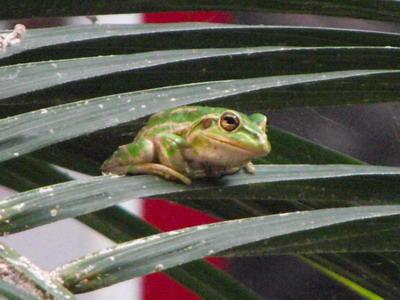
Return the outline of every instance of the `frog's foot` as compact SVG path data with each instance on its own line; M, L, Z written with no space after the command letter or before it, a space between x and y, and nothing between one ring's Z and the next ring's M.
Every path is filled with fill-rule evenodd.
M116 160L112 158L107 160L106 160L101 167L102 174L105 175L113 174L116 175L124 175L128 173L128 165L122 165Z
M250 174L254 174L255 172L255 167L253 163L252 162L248 162L244 167L245 171Z
M184 175L178 172L173 169L161 164L153 163L145 163L141 164L138 164L129 166L128 169L128 173L137 174L149 174L158 175L163 177L169 180L177 180L182 182L187 185L191 185L191 179Z
M9 45L13 45L19 43L21 40L26 30L25 26L21 24L16 24L13 31L8 33L4 33L0 34L0 50L5 50Z

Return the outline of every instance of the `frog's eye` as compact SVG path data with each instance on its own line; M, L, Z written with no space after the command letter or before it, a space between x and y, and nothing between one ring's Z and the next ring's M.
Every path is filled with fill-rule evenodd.
M228 131L232 131L236 129L240 124L240 120L238 116L231 112L226 112L221 116L220 121L220 125L224 130Z

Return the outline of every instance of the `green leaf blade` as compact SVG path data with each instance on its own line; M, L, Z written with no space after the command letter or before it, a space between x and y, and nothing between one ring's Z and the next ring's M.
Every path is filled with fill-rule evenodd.
M400 175L400 168L365 166L333 165L270 165L264 166L258 165L256 174L251 176L243 173L226 177L214 183L198 183L190 187L165 181L153 176L140 176L128 177L108 176L96 177L82 181L74 181L46 187L18 194L1 201L0 206L2 210L2 219L0 223L0 233L15 232L65 218L78 216L111 206L133 198L141 198L155 196L167 196L171 194L178 195L183 192L192 191L210 190L213 195L224 194L224 190L238 186L250 187L252 185L264 183L281 183L295 181L300 181L300 185L307 184L307 180L334 178L342 179L342 184L346 183L346 178L356 177L381 176L390 178ZM259 193L258 200L267 200L266 193ZM276 185L278 190L280 185ZM266 191L270 187L265 187Z
M176 82L183 83L203 81L206 77L208 81L225 79L297 74L347 70L362 68L367 69L391 69L400 63L400 48L396 47L295 47L267 46L269 47L221 48L159 51L132 54L99 56L35 62L0 67L0 87L3 92L0 96L0 100L49 89L53 89L81 84L82 93L87 97L94 97L99 95L94 91L90 92L90 80L104 84L105 78L116 81L113 87L109 87L107 91L100 90L100 92L115 93L128 88L119 82L123 72L130 72L124 77L128 79L133 75L152 80L152 87L172 85ZM24 101L34 102L34 94ZM69 97L58 92L58 97L61 99ZM197 76L192 76L195 69L199 70ZM135 85L128 81L134 90L140 82ZM181 69L180 74L176 74L176 68ZM149 73L157 72L158 76ZM166 70L165 65L171 68ZM252 68L247 67L252 64Z
M1 279L0 282L0 295L6 297L8 297L4 299L23 300L40 300L40 298L34 296L27 293L22 289L14 286L13 284L9 283L8 282Z
M256 217L193 227L152 236L118 245L88 256L64 266L55 271L57 275L61 277L68 287L77 292L84 292L110 285L130 278L159 271L237 246L273 237L356 220L382 217L400 214L400 204L391 206L375 206L327 209L308 212L300 212L269 216Z
M205 261L197 261L182 266L171 269L165 271L170 277L190 289L201 297L207 299L232 299L236 300L249 299L260 299L256 294L231 277L226 273L217 269ZM117 243L131 240L140 237L160 232L154 228L154 227L120 207L116 206L79 217L80 221ZM26 157L17 160L9 161L2 169L0 176L0 183L19 191L27 190L46 185L54 184L60 182L72 180L70 177L44 162ZM220 286L224 286L223 290Z
M125 1L117 4L109 1L101 0L95 3L82 5L82 3L76 0L71 1L62 5L57 5L58 1L52 1L44 6L34 6L35 1L29 0L18 2L14 2L11 0L4 0L4 4L8 9L0 14L0 18L10 19L40 17L50 17L59 16L116 14L130 12L146 12L210 10L215 11L259 11L289 13L317 14L322 15L372 19L398 22L400 15L400 5L396 0L382 1L337 1L333 0L325 1L315 1L299 2L295 0L281 0L272 2L251 0L243 1L226 1L212 2L208 0L200 0L195 2L178 0L163 2Z
M156 50L202 48L213 48L218 47L229 48L233 47L276 46L388 46L400 46L399 34L395 33L362 30L298 26L273 26L200 23L169 23L167 24L103 25L97 24L91 25L55 27L51 28L29 29L22 43L13 46L0 54L0 64L30 62L36 59L44 60L79 57L140 52ZM189 35L194 38L184 38Z
M14 288L25 288L30 296L24 295L27 293L21 292L20 295L21 299L53 298L62 300L75 299L75 296L55 279L32 263L26 258L20 255L13 249L2 243L0 245L0 260L2 264L2 271L5 274L9 274L7 280L12 280L16 287ZM17 290L9 288L9 285L1 284L1 286L6 289L8 293L13 293Z
M398 84L397 78L400 72L396 70L353 70L335 72L267 77L237 80L232 80L183 85L109 96L91 99L40 110L0 120L0 161L13 158L61 141L132 121L164 109L185 105L225 99L229 97L245 100L242 104L248 106L253 100L258 107L284 107L290 105L302 105L298 99L288 99L279 103L274 102L273 99L264 99L263 93L275 88L307 86L311 84L317 84L339 81L350 82L365 79L369 80L375 77L388 76L393 76L392 80L385 82L386 87L391 82ZM319 97L311 97L307 100L309 104L327 105L331 103L329 98L324 101ZM240 106L241 101L235 101L234 106ZM250 102L247 95L253 95ZM394 100L391 93L389 99ZM68 123L67 128L64 122ZM382 102L385 98L380 98Z

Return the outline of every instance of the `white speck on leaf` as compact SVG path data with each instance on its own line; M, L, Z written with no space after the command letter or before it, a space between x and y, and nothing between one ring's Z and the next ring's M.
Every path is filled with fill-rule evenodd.
M49 112L48 111L47 109L42 109L40 110L41 114L45 114Z
M25 206L25 203L21 203L19 204L14 206L15 209L19 211Z
M196 227L196 229L201 230L207 229L209 226L207 225L200 225Z
M104 106L103 104L99 104L98 106L101 110L102 108L103 110Z
M42 187L44 188L40 188L39 191L40 194L49 192L53 191L53 188L51 187Z
M157 264L155 267L155 271L159 272L163 270L164 269L164 265L162 264Z
M58 209L55 208L50 210L50 215L53 217L57 216L58 212Z
M279 216L281 216L281 217L289 215L291 213L280 213Z

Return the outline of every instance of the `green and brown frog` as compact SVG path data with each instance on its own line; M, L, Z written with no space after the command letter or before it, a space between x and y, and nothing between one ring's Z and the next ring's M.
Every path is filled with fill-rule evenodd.
M267 116L257 113L248 116L230 109L213 107L197 106L184 106L163 111L152 116L146 125L139 132L132 143L121 146L114 153L102 166L103 174L155 174L170 180L178 180L186 184L191 184L191 179L209 177L216 177L237 172L242 166L249 173L254 173L254 166L250 160L267 155L272 150L267 134Z

